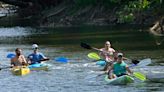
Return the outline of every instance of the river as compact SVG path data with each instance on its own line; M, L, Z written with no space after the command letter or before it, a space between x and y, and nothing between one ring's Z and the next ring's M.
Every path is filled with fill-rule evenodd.
M29 75L23 76L16 76L12 75L9 69L4 69L0 71L0 91L3 92L70 92L108 92L126 92L130 91L137 92L164 92L164 83L160 82L150 82L152 81L143 82L136 79L135 83L133 83L126 85L107 85L104 79L104 75L100 76L96 76L103 72L100 71L101 67L96 66L92 60L87 57L87 54L91 52L97 52L93 50L88 50L80 47L80 42L85 42L95 47L100 48L104 46L105 41L109 40L112 44L113 48L120 52L123 52L126 57L133 59L140 59L151 58L152 62L149 66L135 68L135 70L143 73L146 75L153 71L161 73L164 73L164 44L163 42L164 38L160 37L155 37L147 32L143 31L135 30L132 27L127 29L119 27L115 28L109 27L99 27L91 26L89 27L72 27L48 29L44 28L17 27L5 28L0 27L0 67L5 67L10 64L10 60L5 56L10 53L14 53L15 48L20 48L23 50L23 54L27 57L32 51L32 44L36 42L39 46L39 51L44 53L48 57L52 60L46 62L52 65L49 71L32 71ZM58 57L64 57L69 59L69 63L59 63L53 59Z

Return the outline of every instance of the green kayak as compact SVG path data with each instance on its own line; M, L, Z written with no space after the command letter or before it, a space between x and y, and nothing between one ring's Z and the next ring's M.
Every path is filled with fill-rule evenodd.
M129 83L133 83L134 81L134 80L131 76L125 75L123 75L123 76L112 79L110 79L109 80L108 75L106 75L105 78L104 78L107 83L107 84L120 85L124 85Z

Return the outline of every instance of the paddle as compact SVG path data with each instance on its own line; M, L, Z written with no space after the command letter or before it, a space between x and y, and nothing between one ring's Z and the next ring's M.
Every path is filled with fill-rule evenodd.
M143 74L139 72L134 72L133 75L137 78L143 81L147 80L146 79L146 76Z
M99 55L97 53L93 52L92 52L87 55L87 56L92 59L96 60L100 60L101 59Z
M130 65L129 68L132 68L132 67L140 65L139 66L142 66L145 65L145 66L147 65L150 64L151 61L151 59L144 59L140 61L139 60L132 60L132 62L133 64ZM139 72L135 72L133 74L135 77L143 81L146 80L146 78L145 75ZM95 59L95 60L100 60L100 56L98 54L93 52L88 54L88 57L92 59ZM146 60L146 62L144 62ZM98 76L100 76L99 74ZM144 63L143 62L144 62ZM142 64L143 64L143 65ZM97 77L97 76L96 76Z
M101 60L100 56L96 53L94 52L92 52L87 55L87 56L92 59L97 60ZM137 65L140 61L138 60L134 60L132 59L133 66Z
M55 61L63 63L67 63L68 61L68 59L63 57L56 57L58 58L54 58L54 62Z
M78 59L70 59L63 57L58 57L53 59L55 60L53 61L61 62L62 63L66 63L70 61L68 60L80 60Z
M86 49L93 49L99 51L101 51L97 48L93 47L86 43L81 42L80 46Z
M0 68L0 70L5 69L12 68L12 66L8 66L6 67Z
M93 49L99 51L101 51L97 48L93 47L86 43L81 42L80 46L86 49ZM91 52L93 53L89 53L88 56L90 58L96 60L100 60L101 59L100 56L95 53ZM139 61L137 60L132 60L132 63L135 65L139 63Z
M142 80L146 80L145 74L144 76L143 74L138 72L134 72L134 76L139 79ZM86 49L92 49L100 51L100 50L94 47L91 47L91 46L87 44L82 42L80 45L82 47ZM93 53L89 54L91 55L88 54L88 57L93 59L98 60L99 58L97 54ZM140 62L137 60L132 60L133 65L130 67L135 66Z
M15 56L15 54L11 53L9 53L9 55L8 53L6 57L11 59L12 58L16 57Z

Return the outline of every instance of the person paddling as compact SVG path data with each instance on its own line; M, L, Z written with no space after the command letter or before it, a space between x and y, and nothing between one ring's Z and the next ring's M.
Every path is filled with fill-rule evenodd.
M11 67L23 66L27 65L27 62L24 56L23 54L22 56L22 50L20 48L16 48L15 52L16 54L16 56L11 59Z
M113 78L119 77L123 75L127 75L132 74L132 72L129 68L127 64L123 61L123 54L122 53L118 53L117 56L117 62L115 62L109 67L108 68L108 78L112 79Z
M34 50L32 54L31 54L27 57L28 59L28 63L31 64L41 63L41 61L46 61L50 59L46 57L42 54L43 53L38 52L38 45L37 44L33 44L32 46L33 50Z
M114 61L114 57L113 56L115 52L115 50L111 47L111 43L108 41L105 42L105 47L100 49L99 48L100 54L103 60L104 59L106 62L106 64L103 70L106 71L108 66L110 66L113 61Z

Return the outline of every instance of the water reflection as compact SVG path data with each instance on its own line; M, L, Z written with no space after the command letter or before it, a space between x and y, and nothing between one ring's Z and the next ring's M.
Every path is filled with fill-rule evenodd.
M112 44L115 49L124 53L126 57L133 58L141 59L146 58L151 58L153 61L152 66L137 68L133 70L138 71L145 73L143 74L148 74L148 70L157 71L161 72L164 71L162 65L156 66L158 65L157 61L163 61L164 46L161 44L157 46L155 43L153 36L152 36L146 32L142 32L132 29L128 29L124 30L120 28L115 29L108 27L80 27L64 28L46 29L30 28L15 27L11 28L0 28L0 57L1 55L0 62L2 68L4 64L5 65L9 65L9 59L5 58L7 54L13 52L18 47L23 49L23 54L26 56L32 52L31 45L36 42L39 46L39 50L52 59L48 62L53 66L51 71L45 72L46 71L33 72L27 76L21 77L12 76L9 70L5 70L1 71L0 76L1 82L4 84L0 84L1 90L7 92L26 91L33 90L30 92L65 92L69 91L74 92L100 92L111 91L116 92L120 91L125 92L133 90L133 92L154 91L163 91L163 83L144 82L138 81L136 83L128 85L120 86L106 85L103 79L103 75L98 77L90 78L90 76L96 76L102 72L98 71L102 68L95 65L91 60L87 58L87 54L91 52L96 52L92 50L88 50L84 49L79 46L81 42L86 42L93 46L98 48L103 47L105 40L111 40ZM70 58L69 63L65 64L56 62L54 60L55 57L62 57ZM19 87L15 85L20 85Z

